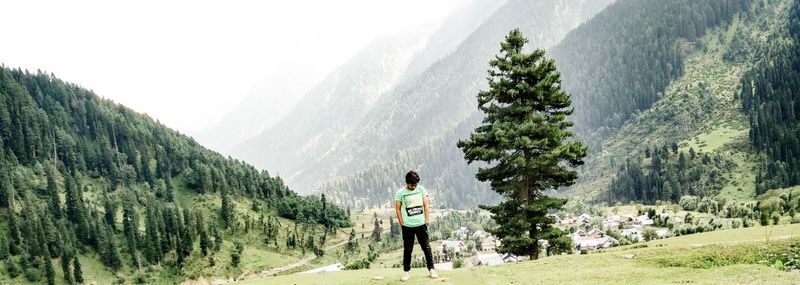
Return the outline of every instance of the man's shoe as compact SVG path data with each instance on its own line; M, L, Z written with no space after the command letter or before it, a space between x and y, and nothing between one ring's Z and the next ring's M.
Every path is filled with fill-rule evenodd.
M436 271L434 270L436 269L431 269L430 272L430 277L433 279L437 279L438 277L438 275Z
M401 281L408 281L409 279L409 273L408 271L404 271L402 277L401 276Z

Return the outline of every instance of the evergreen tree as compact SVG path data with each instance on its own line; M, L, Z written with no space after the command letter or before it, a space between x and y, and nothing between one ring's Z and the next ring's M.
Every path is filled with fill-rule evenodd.
M112 230L106 225L102 225L103 229L100 231L103 233L102 242L102 259L104 264L115 271L119 271L122 267L121 260L117 243L116 237Z
M85 281L84 280L82 273L82 269L80 264L79 257L76 255L74 258L74 264L73 271L74 279L76 283L81 284Z
M70 265L71 259L68 254L65 252L61 254L60 261L60 262L65 282L68 284L74 284L74 280L72 271L70 269Z
M199 235L200 236L200 240L199 245L200 245L201 253L203 256L207 256L208 254L209 249L212 247L211 244L210 238L206 230L205 231L205 226L203 225Z
M44 255L43 257L45 261L45 275L47 280L47 284L50 285L55 285L55 271L53 267L52 260L50 256L50 251L45 247Z
M229 194L227 190L223 190L221 194L222 202L220 211L220 215L222 219L225 229L232 229L234 220L234 213L235 211Z
M127 242L129 254L133 257L135 265L139 266L138 247L140 243L139 230L139 219L136 207L138 204L133 193L124 196L123 205L123 229Z
M197 231L197 226L195 222L194 215L191 214L188 208L183 208L183 211L184 225L186 229L188 242L189 244L193 244L196 239Z
M202 255L207 256L209 250L213 248L213 245L211 240L205 223L203 214L199 210L195 212L196 220L196 224L199 237L199 243Z
M400 233L400 228L396 224L394 221L393 217L390 216L389 218L390 228L390 235L392 239L395 239Z
M518 29L510 32L501 46L501 54L490 62L489 79L489 90L478 92L479 109L487 116L467 141L459 141L458 145L463 151L468 162L479 161L490 163L491 167L480 168L475 176L481 181L490 181L493 190L504 196L505 200L498 205L481 207L491 212L498 226L489 231L502 240L502 246L497 250L520 255L529 255L532 260L539 257L539 240L559 238L553 234L557 229L552 227L553 219L547 216L549 211L561 208L567 201L544 195L544 191L574 184L578 172L567 168L582 165L587 149L579 142L571 139L575 134L567 129L574 124L566 119L572 112L570 95L561 90L560 76L553 61L544 58L544 50L538 50L528 53L523 50L527 40Z
M20 270L19 268L12 258L9 256L6 260L6 270L11 278L15 278L20 275Z
M65 181L66 207L66 211L68 220L74 224L78 224L82 223L85 218L85 212L83 208L83 201L82 192L79 185L75 180L71 179L70 175L67 175Z
M104 216L105 221L115 232L117 229L115 216L117 211L117 206L113 198L106 194L104 197L104 211L105 209Z
M212 226L214 239L213 244L214 251L217 252L220 250L223 242L223 238L221 233L217 228Z
M13 202L14 191L13 184L7 175L3 170L0 174L0 208L8 208L12 200ZM5 168L7 167L3 165L3 161L0 161L0 167ZM0 153L4 152L0 150Z
M17 253L18 246L20 246L22 240L20 234L20 230L18 225L17 216L14 211L14 207L12 204L8 209L7 214L8 212L8 233L10 236L10 249L12 254Z
M0 260L5 260L9 255L10 257L9 245L8 241L6 237L5 232L0 232Z
M57 218L61 218L62 214L61 204L59 192L59 186L57 181L61 179L57 169L51 166L47 172L47 193L50 199L50 210L52 215Z
M374 219L374 228L372 233L372 237L374 241L378 242L381 241L381 236L382 228L380 224L378 219Z
M162 244L161 237L161 233L159 230L159 226L158 217L156 213L156 203L154 199L151 199L147 208L146 206L146 239L145 237L146 245L146 256L148 261L153 264L159 263L163 257L161 248Z
M233 252L232 250L231 257L231 263L232 267L238 267L241 261L241 253L242 255L244 249L244 245L239 241L235 241L235 248Z
M358 248L358 244L356 238L356 234L354 229L351 229L351 231L345 250L349 252L353 252Z
M191 239L189 235L189 230L187 226L182 226L180 237L178 243L177 256L178 254L179 265L183 266L186 258L190 256L192 249L192 244Z

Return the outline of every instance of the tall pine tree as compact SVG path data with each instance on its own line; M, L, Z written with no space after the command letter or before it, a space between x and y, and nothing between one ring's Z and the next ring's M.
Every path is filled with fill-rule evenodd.
M75 282L81 285L84 281L82 270L79 259L77 255L74 257L74 261L73 274Z
M489 90L478 92L479 109L485 113L483 124L473 131L469 139L457 142L469 163L476 161L486 162L490 166L480 168L475 176L481 181L490 181L492 189L504 197L504 201L497 205L480 207L491 212L498 226L489 231L502 240L502 246L498 248L499 252L527 255L533 260L539 257L539 239L556 240L562 233L552 226L553 220L547 216L549 211L561 208L567 200L545 196L543 191L571 185L577 177L577 172L568 168L580 165L588 150L579 141L571 140L575 133L567 129L574 125L566 117L572 113L570 96L561 89L560 75L553 60L544 59L544 50L524 51L527 40L517 28L502 41L500 54L490 61L489 79Z

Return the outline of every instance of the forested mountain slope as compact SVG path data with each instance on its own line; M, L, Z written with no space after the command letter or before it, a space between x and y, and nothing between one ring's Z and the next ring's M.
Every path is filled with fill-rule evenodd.
M229 264L227 253L242 252L232 244L254 246L252 250L267 252L278 250L263 243L270 240L275 244L294 234L282 228L281 222L302 217L303 222L318 223L329 229L349 226L349 221L343 210L312 197L300 197L285 186L281 178L203 148L190 138L169 129L146 116L97 96L91 91L42 72L32 73L0 67L0 207L0 257L4 269L0 279L13 278L41 283L50 282L55 278L54 263L60 264L59 279L69 283L78 279L78 270L88 280L99 282L117 274L123 281L126 277L163 282L177 282L188 276L187 267L200 265L204 269L190 274L226 274L239 271L238 261ZM252 244L246 229L257 228L265 230L258 244Z
M729 24L711 29L703 36L692 40L683 39L679 41L683 59L683 72L659 94L651 107L637 112L606 140L585 166L581 180L566 195L582 193L581 198L592 198L610 203L633 201L648 203L663 201L677 202L682 196L689 195L716 199L753 200L756 196L756 174L764 158L752 148L748 135L750 128L746 114L742 112L742 83L746 74L761 62L769 62L772 42L785 42L785 28L790 18L789 9L795 1L753 1L748 7L734 17Z

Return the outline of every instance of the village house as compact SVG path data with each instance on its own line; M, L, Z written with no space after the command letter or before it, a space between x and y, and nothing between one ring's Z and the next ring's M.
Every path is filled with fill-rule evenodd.
M476 230L472 235L473 238L478 238L483 239L489 236L489 234L481 230Z
M673 234L667 229L662 229L664 228L656 230L656 234L659 239L661 238L665 238L670 236Z
M553 219L554 223L558 225L562 224L562 220L558 215L554 214L548 214L547 217L549 217Z
M635 223L636 222L636 218L632 215L628 214L624 214L620 215L620 220L623 223L627 225L631 225Z
M621 224L618 220L608 219L607 219L603 221L603 229L608 230L614 230L614 231L618 230Z
M617 240L611 237L605 235L601 230L595 228L587 232L579 230L572 234L571 238L572 238L574 248L576 251L585 250L594 250L596 249L612 247L619 244Z
M302 272L301 273L309 274L310 273L334 272L336 272L341 271L345 269L345 266L341 263L336 263L326 266L317 268Z
M478 254L472 261L473 266L491 266L498 265L511 262L516 262L521 261L521 258L509 253L504 254L492 253L488 253L484 254Z
M643 226L652 226L654 223L655 222L646 215L642 215L636 218L636 224Z
M466 249L466 247L465 243L461 240L444 240L446 241L442 241L441 246L437 247L437 251L440 253L444 253L445 246L447 249L448 253L460 253Z
M486 252L487 251L495 251L498 245L498 241L493 237L491 236L487 236L487 237L481 240L481 247L482 251Z
M459 240L463 240L467 239L470 230L466 227L461 226L457 231L456 229L453 233L454 238Z
M643 240L642 229L641 227L631 227L633 228L624 229L621 231L621 235L633 241L639 241Z
M576 218L575 225L578 226L583 226L590 225L591 223L591 217L589 214L585 213L582 214Z

